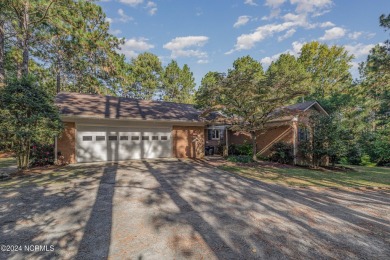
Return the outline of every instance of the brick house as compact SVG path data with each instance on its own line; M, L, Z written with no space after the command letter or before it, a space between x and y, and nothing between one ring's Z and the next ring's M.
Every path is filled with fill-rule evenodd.
M276 142L284 142L292 145L295 159L294 164L306 164L301 156L300 157L298 146L300 141L307 140L310 136L310 130L307 125L310 116L318 114L329 115L317 101L308 101L284 107L283 109L288 112L287 115L282 116L271 121L266 125L266 129L264 132L257 134L257 150L259 155L268 156L270 153L270 149ZM216 148L221 145L229 146L230 144L239 145L245 142L251 142L251 138L248 134L232 131L229 129L230 125L222 122L220 123L210 124L205 127L205 145L214 147L215 150L219 150Z
M205 145L217 146L221 144L241 144L249 138L246 134L229 131L229 125L221 123L210 125L207 121L200 117L202 111L198 110L191 105L168 102L153 101L74 93L59 93L56 97L55 103L59 107L62 120L64 124L64 132L56 139L55 146L56 152L64 162L69 163L103 161L115 161L146 158L203 158L205 154ZM257 148L262 154L266 155L272 145L279 141L285 141L294 144L295 149L299 138L301 129L299 125L305 122L308 113L327 113L316 101L302 103L288 107L291 111L291 116L287 116L271 121L266 132L258 136Z

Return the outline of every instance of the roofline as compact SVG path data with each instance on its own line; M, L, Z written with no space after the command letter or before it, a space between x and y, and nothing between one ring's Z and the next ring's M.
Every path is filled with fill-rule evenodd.
M62 91L58 93L57 93L55 97L55 99L61 94L74 94L91 96L103 98L109 98L124 99L134 101L139 101L143 102L144 101L148 102L161 103L167 103L183 105L191 106L195 108L195 104L191 104L179 102L167 101L161 100L147 99L143 99L126 97L109 95L93 94L82 93L74 92L70 92Z
M128 122L151 122L149 123L156 122L162 122L182 124L185 123L194 125L198 125L202 126L206 125L205 122L199 121L179 120L159 119L153 119L133 118L128 118L130 119L122 118L106 118L90 116L84 116L66 115L62 115L64 114L60 115L60 118L64 121L69 120L67 121L82 119L103 120L115 121Z
M314 105L316 105L316 106L320 111L328 116L329 116L329 115L326 110L322 107L318 101L314 101L313 103L304 110L302 111L305 112L309 109Z

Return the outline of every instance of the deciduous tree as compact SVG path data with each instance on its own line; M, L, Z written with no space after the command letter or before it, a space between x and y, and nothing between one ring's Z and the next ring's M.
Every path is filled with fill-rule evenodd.
M203 79L204 84L210 83L210 89L202 88L202 93L197 96L198 104L204 106L207 112L215 110L219 111L228 117L232 124L232 130L250 134L252 142L253 159L256 159L256 143L257 135L266 128L266 124L271 120L281 115L284 111L279 108L288 103L292 99L307 93L307 75L301 64L292 56L287 54L282 54L279 59L271 64L265 74L261 64L249 56L242 57L234 61L233 68L229 70L226 77L216 83L219 78L218 74L209 73L207 78ZM212 89L215 91L214 97L219 96L210 100L204 93Z

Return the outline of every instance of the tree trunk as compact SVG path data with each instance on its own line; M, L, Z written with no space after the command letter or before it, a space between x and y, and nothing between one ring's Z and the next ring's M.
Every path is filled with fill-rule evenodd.
M61 90L61 78L60 71L58 71L56 77L56 82L57 92L58 94Z
M26 161L26 165L25 165L27 169L29 167L30 153L31 146L31 142L29 139L27 143L27 148Z
M3 85L5 81L5 38L5 34L4 27L5 21L0 19L0 87L3 86Z
M21 75L23 76L27 76L29 71L29 21L29 3L30 2L26 1L23 12L21 26L22 24L22 32L23 37L22 44L23 44L22 48L23 52L23 57L21 71Z
M257 155L256 157L257 151L257 137L256 132L251 132L252 148L252 158L255 162L257 159Z

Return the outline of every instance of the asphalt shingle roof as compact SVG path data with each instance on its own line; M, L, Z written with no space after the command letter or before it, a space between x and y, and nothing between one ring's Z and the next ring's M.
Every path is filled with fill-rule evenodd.
M60 113L64 116L89 117L91 118L124 119L157 120L166 120L190 122L215 121L221 121L223 116L215 112L210 114L204 118L201 117L202 111L196 109L193 105L187 104L168 102L135 99L119 97L105 96L62 92L56 95L55 103L60 109ZM317 106L321 106L315 101L307 101L305 102L283 107L294 112L299 112L304 111L317 103Z
M74 116L100 118L119 119L162 120L187 121L197 122L201 121L200 117L201 111L196 109L193 105L177 103L134 99L118 97L94 95L75 93L70 93L62 92L56 95L55 103L60 109L60 113L65 116Z

